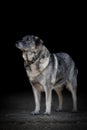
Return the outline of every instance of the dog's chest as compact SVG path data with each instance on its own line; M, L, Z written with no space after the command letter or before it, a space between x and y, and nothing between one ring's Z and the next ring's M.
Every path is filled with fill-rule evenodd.
M29 64L27 68L26 66L27 75L29 76L30 80L35 80L33 79L37 78L37 75L39 77L40 75L40 78L42 74L43 75L45 71L44 71L47 66L49 62L49 58L46 58L44 62L40 61L39 61L36 63L34 63L30 65Z
M30 80L30 82L32 82L36 84L38 83L39 84L42 86L44 86L45 83L47 79L47 71L46 70L42 71L41 72L38 68L37 70L37 66L33 65L32 64L30 71L27 67L26 71L28 76Z
M40 73L37 66L33 64L29 67L31 68L26 68L26 70L27 74L30 79L30 80L34 80L36 76L38 76Z

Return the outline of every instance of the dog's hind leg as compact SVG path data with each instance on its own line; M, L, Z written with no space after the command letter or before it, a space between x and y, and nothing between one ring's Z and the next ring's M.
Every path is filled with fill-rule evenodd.
M76 91L76 87L72 87L74 86L69 82L67 82L67 87L70 92L71 92L73 101L73 110L71 111L76 112L77 110L77 100Z
M56 111L62 111L63 99L63 97L62 92L63 88L56 88L55 90L58 96L59 104L58 109L57 107Z

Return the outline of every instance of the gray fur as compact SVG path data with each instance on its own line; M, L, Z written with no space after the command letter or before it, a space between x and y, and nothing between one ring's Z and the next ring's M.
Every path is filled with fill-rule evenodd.
M50 114L51 112L51 104L52 92L53 88L57 93L59 98L59 106L57 110L60 111L62 110L62 103L63 101L62 92L64 85L71 92L73 100L73 111L76 111L77 109L77 98L76 94L77 84L77 75L78 71L73 60L72 59L69 55L65 53L61 53L51 54L47 48L43 45L43 42L39 37L30 35L29 36L25 36L22 40L17 42L16 47L20 49L22 51L22 55L24 59L24 64L30 83L31 83L35 99L35 110L31 113L34 114L39 114L40 108L40 96L42 91L46 92L45 93L46 99L46 109L45 114Z

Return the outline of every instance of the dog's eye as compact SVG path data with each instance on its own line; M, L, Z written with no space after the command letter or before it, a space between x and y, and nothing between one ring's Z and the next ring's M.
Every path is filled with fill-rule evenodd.
M27 36L26 41L29 41L29 37L28 38Z
M45 57L43 54L42 56L43 60Z

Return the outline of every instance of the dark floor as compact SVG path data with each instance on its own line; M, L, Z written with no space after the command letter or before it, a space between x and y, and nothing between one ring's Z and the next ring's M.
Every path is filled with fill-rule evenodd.
M72 110L72 99L70 93L65 91L64 93L63 91L64 97L64 101L63 105L64 111L62 112L55 112L55 108L57 107L57 95L53 92L52 108L52 112L50 116L44 115L43 114L43 113L45 109L45 101L44 94L42 94L41 107L41 111L40 115L34 116L29 113L33 110L34 110L34 101L33 94L28 91L26 92L12 92L2 93L0 96L0 130L32 130L37 129L35 130L41 129L43 130L48 129L52 130L54 129L69 130L83 130L81 129L87 130L87 101L86 94L78 94L78 112L76 113L72 113L71 108Z

